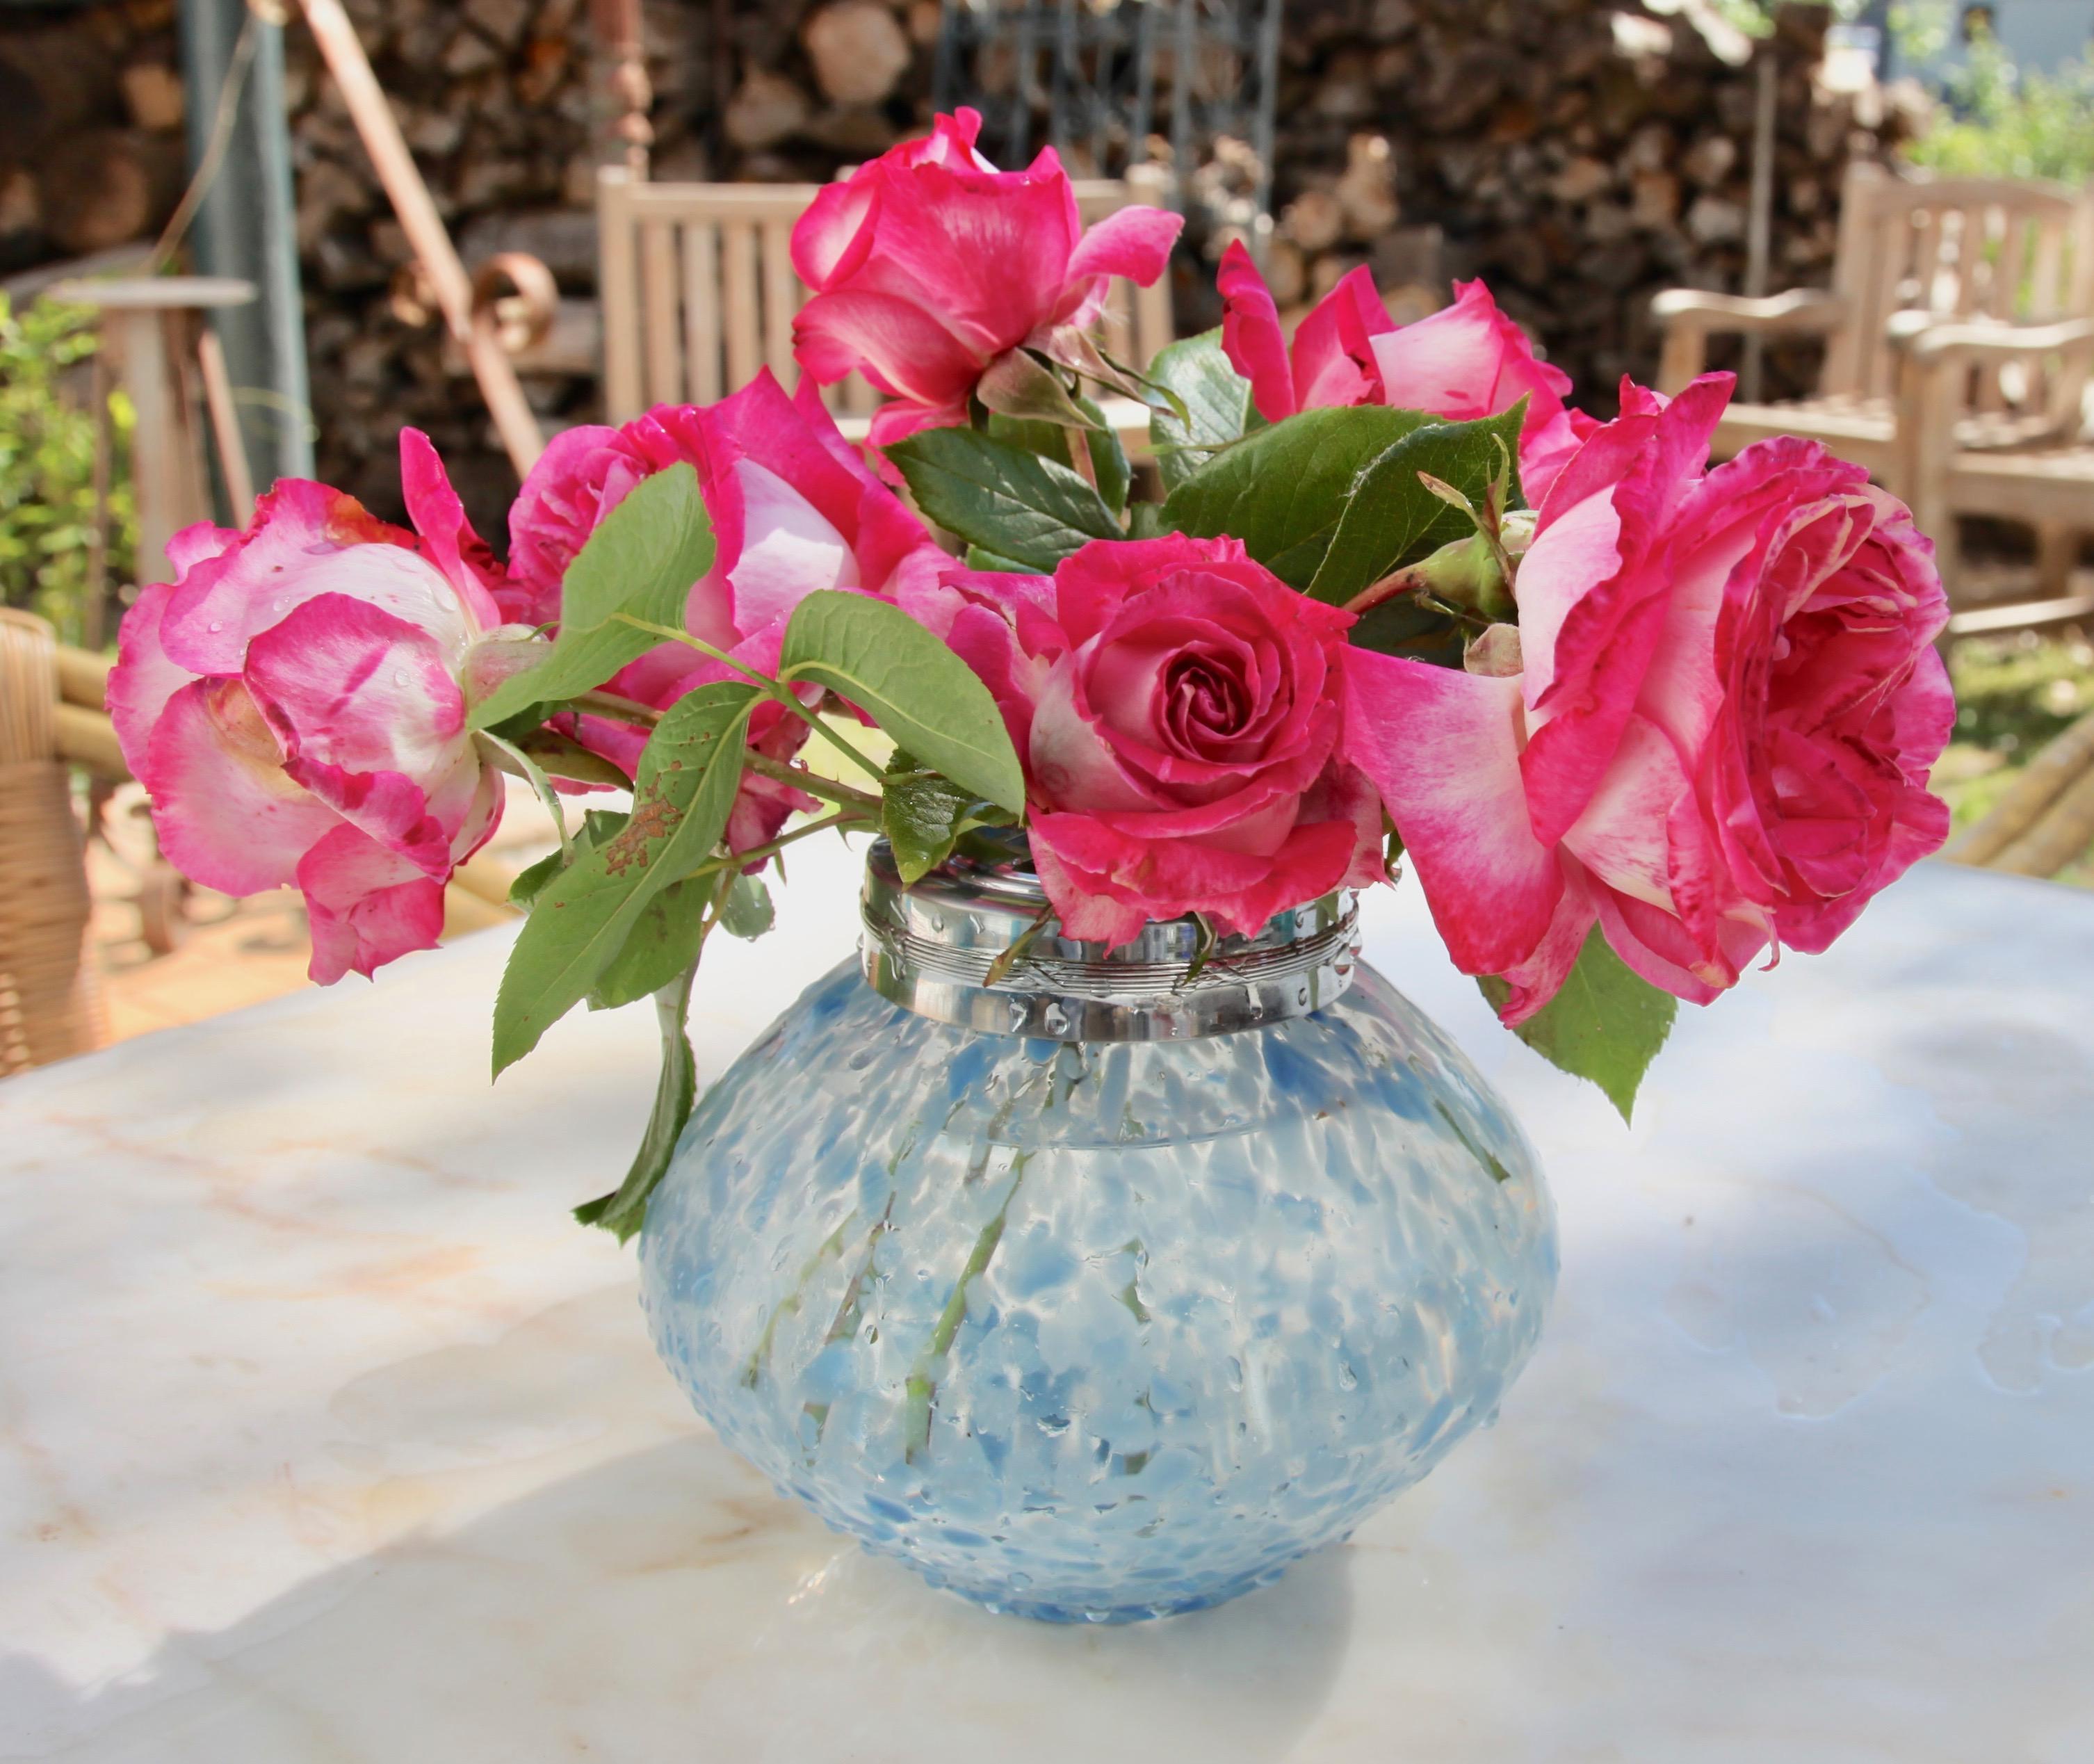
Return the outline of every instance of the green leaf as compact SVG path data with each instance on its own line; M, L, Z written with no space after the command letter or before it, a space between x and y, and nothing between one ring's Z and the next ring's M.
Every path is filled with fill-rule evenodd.
M1451 486L1480 507L1487 500L1491 484L1508 457L1515 459L1527 405L1524 398L1510 410L1490 418L1457 424L1431 422L1401 438L1371 461L1359 476L1334 536L1307 591L1315 598L1340 606L1395 570L1423 558L1445 544L1468 537L1476 530L1474 520L1419 479L1423 472ZM1511 506L1521 506L1516 467L1507 487Z
M1073 470L971 429L945 428L919 431L887 447L925 516L965 541L1017 560L1027 570L1046 572L1092 539L1121 537L1119 524L1097 491Z
M1008 813L932 772L919 769L912 755L898 749L883 784L881 823L904 883L911 885L948 858L959 837L975 828L1010 823Z
M567 864L567 854L558 849L522 870L513 880L507 897L510 904L528 910L537 897Z
M705 934L704 913L710 897L711 878L673 883L650 899L627 934L623 945L592 987L586 1001L591 1010L620 1008L656 993L696 962Z
M1164 506L1165 517L1180 530L1203 538L1230 534L1242 541L1251 555L1297 589L1305 589L1315 576L1345 514L1355 481L1366 466L1430 419L1418 412L1366 406L1310 411L1253 432L1226 450L1172 491Z
M560 629L543 663L506 681L472 710L468 724L477 730L502 723L537 705L559 702L598 686L658 640L619 620L624 613L659 624L680 626L691 587L712 568L716 552L714 532L693 467L680 462L636 484L597 528L566 571L562 589Z
M494 1026L494 1069L497 1074L531 1050L548 1028L585 996L611 964L649 900L710 858L723 832L739 785L745 723L758 695L754 687L722 681L688 693L666 713L641 758L632 815L620 831L583 853L540 893L511 952L497 995Z
M964 560L967 567L971 570L1004 573L1037 574L1031 567L971 544L967 548Z
M1641 1080L1670 1032L1677 1011L1677 999L1636 975L1615 955L1597 927L1591 932L1563 988L1548 1005L1513 1031L1521 1040L1559 1068L1599 1085L1627 1123ZM1495 1009L1501 1010L1511 988L1501 979L1484 976L1478 984Z
M1134 504L1130 511L1128 537L1136 540L1152 539L1177 530L1169 521L1162 506L1154 502L1141 502Z
M775 907L769 889L762 878L737 871L733 876L721 906L718 920L722 928L736 938L750 941L767 933L775 923Z
M655 995L662 1038L662 1061L654 1101L641 1145L623 1180L616 1191L575 1208L575 1216L581 1223L599 1225L614 1232L621 1245L643 1227L649 1197L667 1171L697 1094L697 1069L686 1028L689 1001L697 967L695 957L689 968Z
M940 640L901 610L864 595L819 589L803 597L788 623L780 654L780 680L810 680L829 688L869 715L895 741L966 789L1018 813L1024 805L1023 772L995 701L978 676Z
M1131 481L1131 468L1119 436L1106 423L1101 409L1088 398L1074 400L1087 424L1083 439L1088 448L1100 497L1115 514L1125 511ZM988 430L991 437L1027 449L1058 464L1077 470L1068 427L1045 421L1022 421L999 414L992 414Z
M1384 602L1363 613L1346 635L1353 646L1457 668L1462 666L1467 633L1460 620L1445 611L1421 603L1415 597L1404 594Z
M1219 328L1171 345L1158 354L1149 369L1151 378L1175 393L1186 408L1187 422L1165 410L1151 413L1150 433L1166 493L1171 493L1206 464L1213 451L1235 441L1263 422L1252 402L1250 382L1235 370L1223 349Z
M563 801L545 771L534 758L513 743L493 732L482 730L473 739L491 752L497 767L528 781L554 823L563 858L571 859L574 853Z
M1080 408L1059 374L1040 357L1022 347L1009 350L993 362L975 385L975 395L988 411L1023 423L1082 428L1090 426L1093 419Z

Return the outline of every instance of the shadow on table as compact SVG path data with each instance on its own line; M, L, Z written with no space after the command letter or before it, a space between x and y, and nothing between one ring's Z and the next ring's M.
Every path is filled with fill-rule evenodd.
M87 1704L31 1660L0 1661L0 1695L14 1738L49 1737L54 1755L111 1764L222 1764L224 1761L383 1760L384 1764L601 1757L641 1764L654 1759L909 1761L1088 1754L1107 1744L1124 1756L1263 1764L1284 1758L1323 1706L1345 1651L1353 1614L1349 1552L1335 1549L1298 1566L1278 1584L1210 1613L1103 1632L992 1617L861 1551L782 1500L708 1436L681 1440L602 1465L441 1532L424 1532L298 1587L221 1632L172 1636L150 1660Z

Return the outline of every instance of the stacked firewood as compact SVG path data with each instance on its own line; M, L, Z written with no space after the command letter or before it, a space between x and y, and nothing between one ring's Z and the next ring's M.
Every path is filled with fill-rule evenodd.
M1286 0L1266 267L1281 306L1298 311L1355 264L1367 263L1397 313L1410 317L1444 301L1449 277L1480 275L1601 408L1621 373L1652 374L1648 295L1675 283L1736 289L1744 276L1755 78L1749 46L1696 0ZM606 64L593 43L586 0L346 0L353 20L468 267L507 250L540 257L571 298L594 293L593 185L597 163L615 154ZM398 513L393 439L403 422L429 431L482 514L503 506L514 480L454 349L447 348L363 145L295 15L284 39L319 470L387 514ZM927 121L940 3L928 0L645 0L655 177L819 180L894 143ZM182 90L175 71L174 0L103 0L76 12L0 28L0 256L68 257L156 232L180 191ZM1823 91L1815 79L1827 9L1782 8L1772 286L1825 280L1832 256L1839 180L1851 154L1883 152L1905 124L1871 92L1860 100ZM1176 281L1181 329L1214 323L1210 267L1263 180L1248 143L1228 142L1187 178L1192 224ZM599 406L587 330L525 364L524 386L549 429L590 419ZM1776 353L1769 389L1796 385L1802 363Z
M25 268L48 259L87 256L150 234L167 220L182 187L184 90L176 67L175 0L150 2L76 14L15 13L10 28L0 29L0 274Z
M1625 371L1648 380L1657 357L1648 297L1672 285L1740 291L1746 264L1757 52L1704 0L1660 0L1613 7L1583 0L1288 0L1278 111L1275 234L1267 273L1282 305L1313 299L1355 264L1369 263L1383 289L1412 298L1455 277L1480 276L1599 406ZM1834 253L1840 183L1851 155L1882 156L1911 124L1911 115L1875 87L1857 95L1825 90L1818 76L1830 7L1783 4L1770 50L1779 59L1770 289L1827 282ZM1800 354L1770 363L1770 391L1802 390L1811 364Z

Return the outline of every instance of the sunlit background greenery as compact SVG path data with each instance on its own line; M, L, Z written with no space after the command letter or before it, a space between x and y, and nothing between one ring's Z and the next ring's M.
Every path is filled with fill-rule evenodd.
M97 344L91 313L41 300L17 312L0 294L0 604L38 613L55 625L63 642L79 644L89 633L95 517L94 463L96 445L90 360ZM131 425L128 403L119 395L110 399L111 456L103 574L106 582L128 582L136 534L126 459Z

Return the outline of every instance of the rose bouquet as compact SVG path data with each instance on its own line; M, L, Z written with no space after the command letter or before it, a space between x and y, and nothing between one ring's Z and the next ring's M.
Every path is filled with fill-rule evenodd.
M798 393L764 375L723 402L558 435L512 507L506 566L475 536L427 440L402 433L406 531L319 484L280 483L241 532L193 528L125 620L111 710L172 862L232 894L295 884L311 911L315 980L330 982L435 943L445 880L495 829L506 774L534 785L560 825L560 848L515 884L528 911L495 1005L497 1071L572 1007L657 1001L665 1055L654 1113L624 1182L580 1214L625 1235L638 1228L697 1092L684 1021L706 937L767 928L764 872L793 842L832 828L883 832L908 884L979 841L1024 839L1059 936L1114 948L1162 919L1197 927L1193 967L1292 908L1411 872L1450 951L1516 1034L1627 1108L1682 1000L1705 1004L1783 948L1820 951L1948 828L1927 781L1953 717L1935 638L1946 613L1929 545L1898 502L1812 442L1768 441L1712 467L1708 449L1730 382L1709 375L1671 401L1626 384L1613 421L1588 418L1478 283L1432 317L1398 328L1357 271L1287 334L1249 255L1235 247L1220 267L1224 323L1137 367L1114 360L1096 335L1109 278L1162 275L1178 223L1136 207L1085 232L1051 151L1021 173L988 167L966 111L825 191L798 226ZM887 394L865 454L838 432L818 388L857 371ZM1153 464L1130 461L1103 401L1147 406ZM623 813L589 806L606 788L630 790Z

